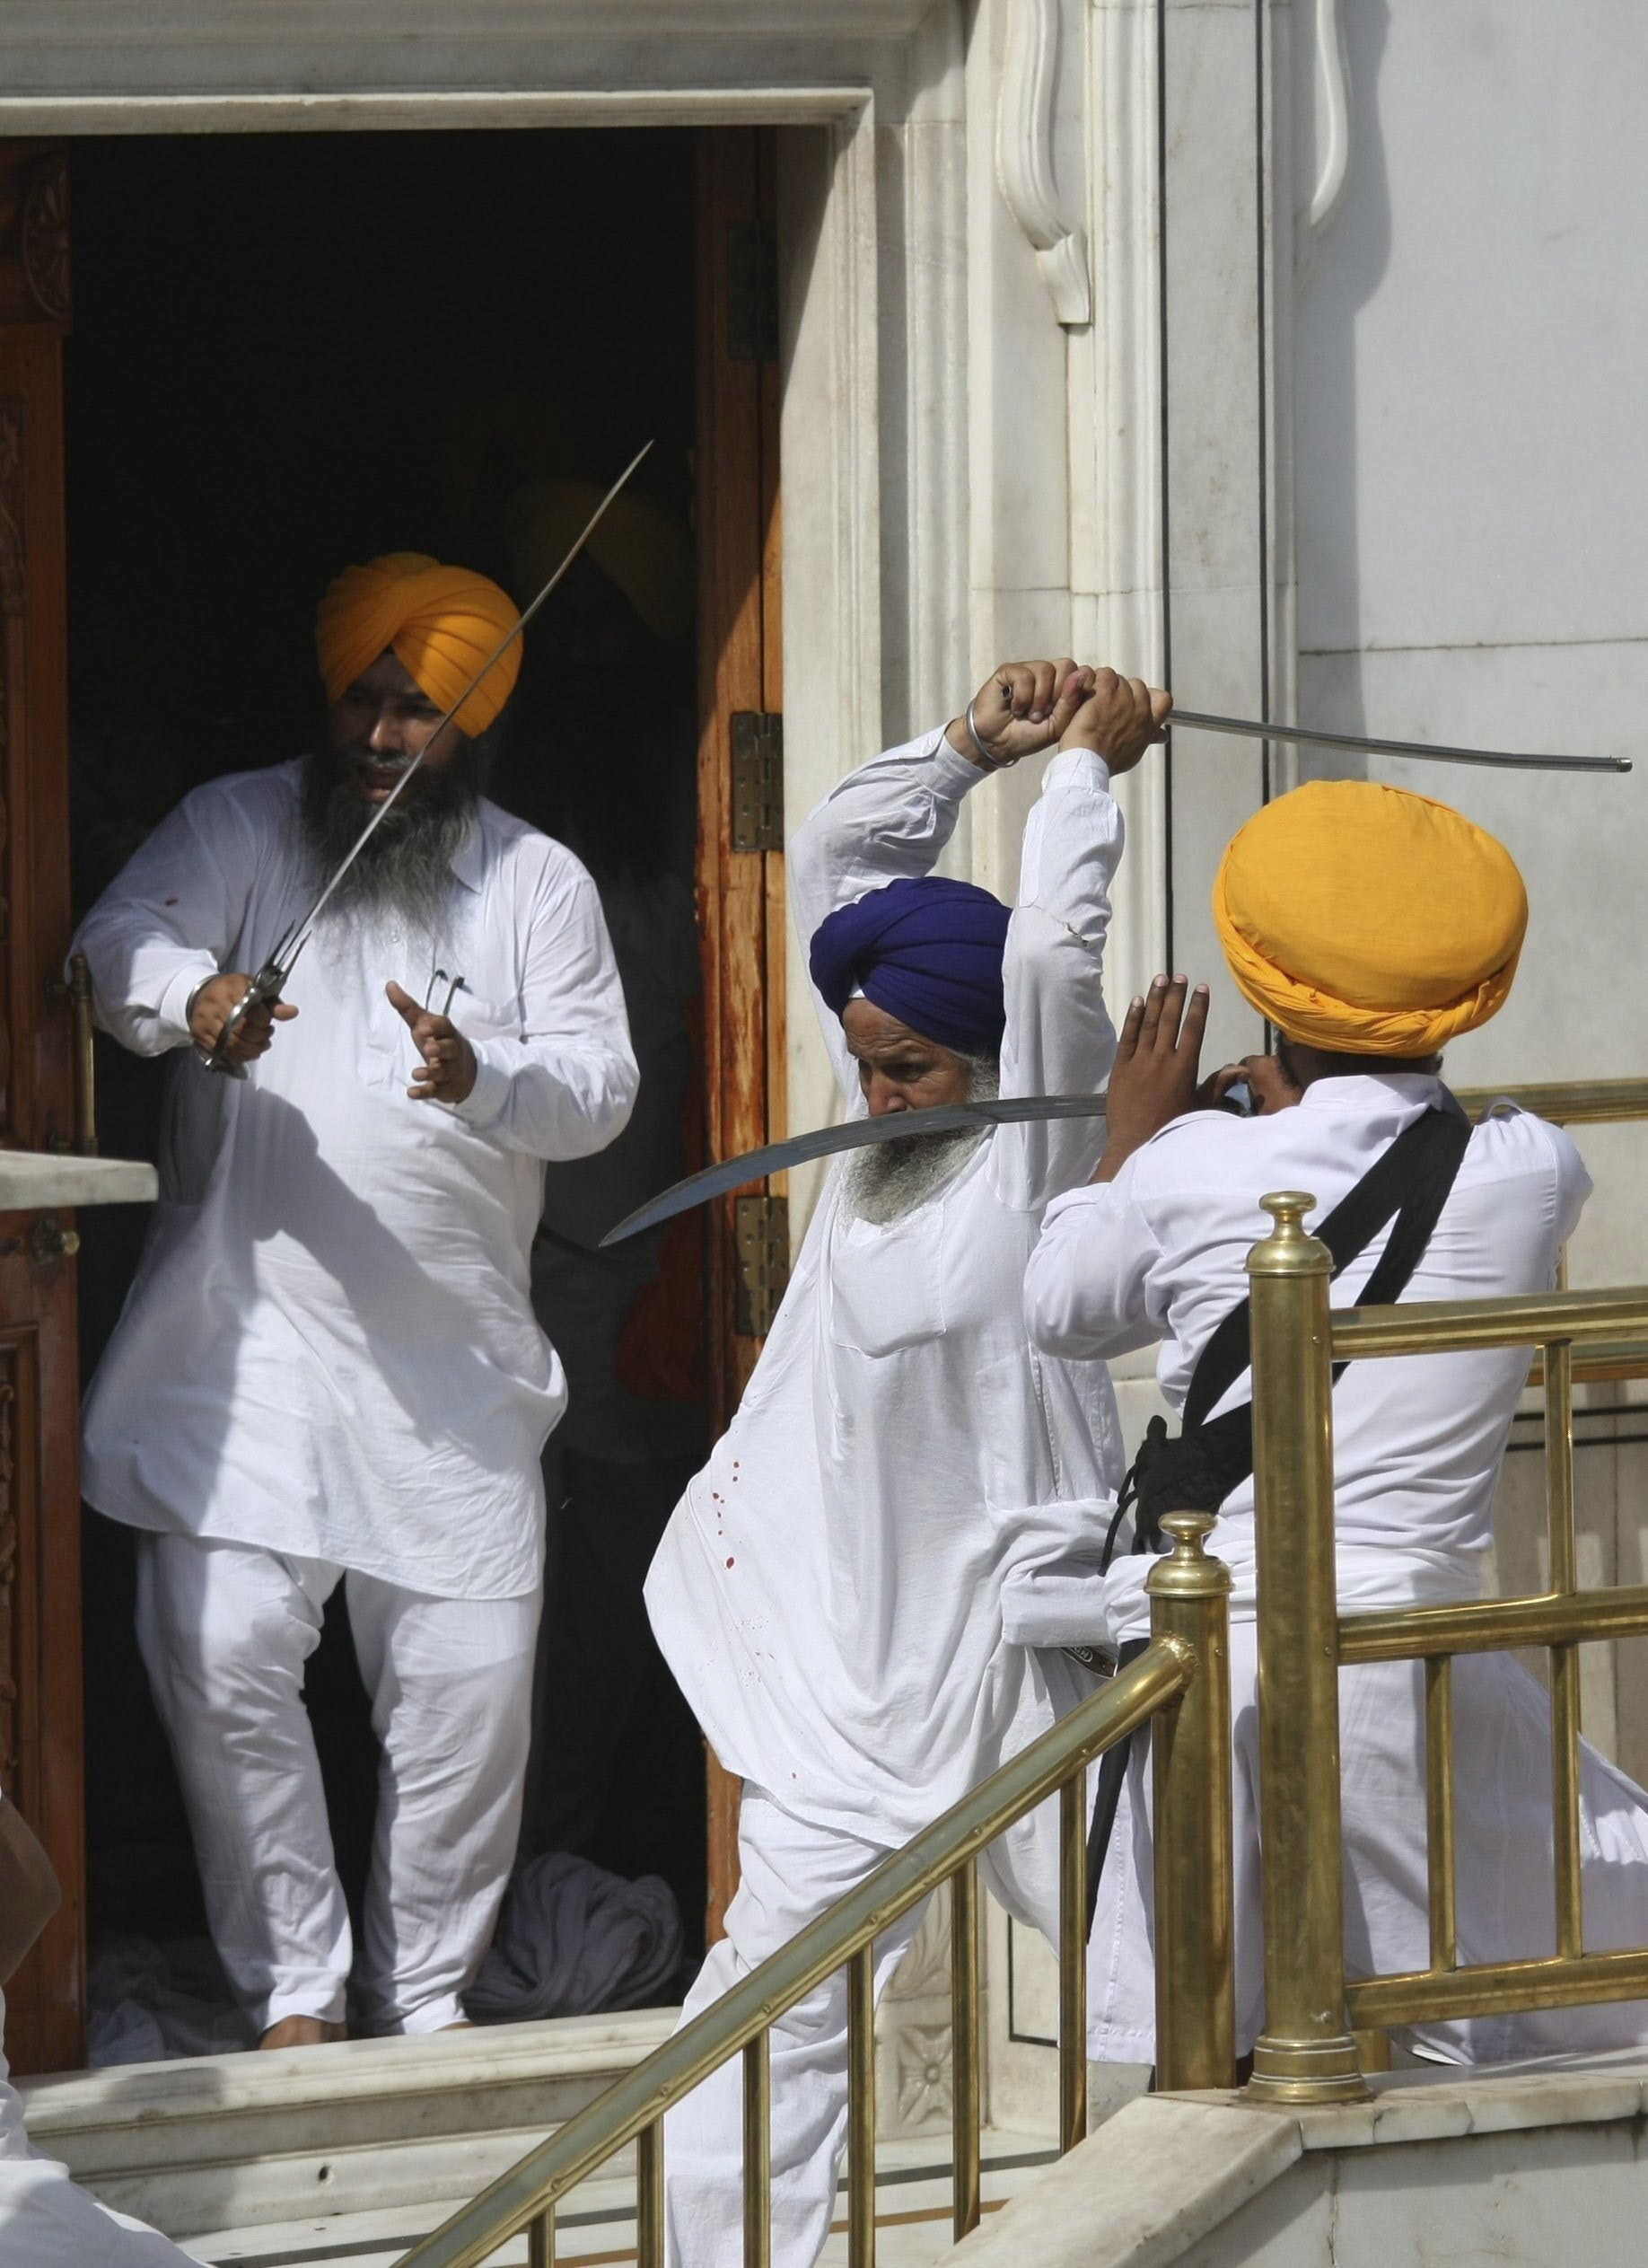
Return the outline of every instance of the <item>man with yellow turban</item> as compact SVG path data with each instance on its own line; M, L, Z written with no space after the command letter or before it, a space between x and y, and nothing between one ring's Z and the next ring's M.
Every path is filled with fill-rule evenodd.
M566 1402L561 1363L532 1316L528 1265L548 1162L597 1152L625 1127L637 1082L618 977L593 883L572 853L483 798L484 743L521 666L513 646L443 727L442 717L517 618L495 583L418 554L395 553L344 572L321 601L317 646L329 708L314 754L198 788L150 837L83 925L101 1025L138 1054L173 1053L161 1192L144 1261L85 1410L84 1494L101 1512L138 1529L138 1639L179 1766L216 1948L266 2047L342 2037L346 2000L364 2031L420 2034L462 2021L462 1995L487 1948L516 1847L544 1549L540 1449ZM382 1754L377 1821L359 1960L336 1868L302 1683L329 1596L341 1587ZM326 911L280 1006L249 1021L232 1048L245 1080L210 1077L198 1066L256 969L421 752L423 760Z
M1129 1008L1109 1088L1107 1147L1093 1185L1055 1200L1026 1277L1030 1336L1049 1356L1105 1358L1160 1340L1159 1386L1185 1427L1139 1458L1133 1551L1113 1561L1097 1593L1110 1641L1120 1650L1146 1632L1153 1511L1197 1508L1219 1513L1214 1548L1232 1568L1238 2049L1250 2048L1263 2016L1258 1865L1254 1503L1245 1333L1245 1260L1269 1226L1259 1200L1279 1190L1308 1191L1338 1269L1336 1305L1548 1289L1591 1184L1567 1135L1505 1103L1471 1128L1439 1076L1442 1047L1491 1018L1508 997L1528 919L1522 880L1505 848L1452 809L1380 784L1348 781L1309 785L1264 808L1228 846L1214 888L1214 919L1239 989L1281 1033L1276 1054L1227 1067L1197 1088L1207 990L1163 975ZM1460 1600L1478 1592L1500 1468L1527 1372L1526 1349L1348 1365L1334 1391L1337 1581L1347 1611ZM1553 1951L1549 1708L1542 1690L1506 1655L1473 1655L1454 1662L1460 1959L1475 1964ZM1352 1668L1340 1674L1347 1947L1353 1974L1428 1966L1424 1706L1419 1664ZM1090 1972L1096 2053L1146 2065L1155 2058L1147 1775L1135 1754L1100 1877ZM1584 1749L1582 1796L1588 1950L1639 1943L1648 1879L1648 1799L1594 1750ZM1648 2041L1641 2007L1622 2005L1416 2026L1416 2044L1442 2061L1482 2061ZM1245 1119L1216 1106L1241 1079L1258 1104Z

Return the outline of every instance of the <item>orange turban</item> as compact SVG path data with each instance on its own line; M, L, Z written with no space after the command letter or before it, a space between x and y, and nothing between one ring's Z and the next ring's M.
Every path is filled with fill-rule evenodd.
M1505 848L1452 808L1402 790L1368 781L1310 783L1267 805L1244 825L1226 848L1213 890L1213 917L1232 974L1245 998L1291 1039L1328 1050L1422 1058L1494 1016L1509 994L1529 916L1523 880Z
M518 620L518 610L505 593L488 578L416 552L396 552L344 570L329 585L320 605L316 635L320 666L329 700L333 701L386 651L392 651L431 700L445 710ZM504 708L519 675L522 655L518 639L504 652L463 705L454 720L470 738L485 732Z
M602 569L659 640L671 646L684 644L691 633L695 608L695 562L688 536L662 507L630 488L616 497L588 541L587 554ZM603 489L587 481L545 479L527 483L513 496L505 514L505 535L514 571L524 586L538 588L578 536L602 499Z

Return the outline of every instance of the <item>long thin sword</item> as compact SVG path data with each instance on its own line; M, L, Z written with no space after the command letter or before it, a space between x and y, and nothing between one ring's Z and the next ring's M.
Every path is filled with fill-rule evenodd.
M1107 1107L1104 1096L1080 1094L1001 1098L933 1107L851 1120L758 1148L695 1173L631 1213L600 1238L601 1247L614 1245L746 1183L829 1156L884 1142L1004 1124L1073 1118L1104 1118Z
M1242 737L1487 767L1579 772L1630 772L1632 760L1610 755L1576 755L1506 752L1402 741L1311 729L1294 725L1197 713L1176 708L1168 718L1168 724Z
M449 707L416 753L408 761L382 804L377 806L303 918L287 927L228 1017L211 1051L196 1050L207 1069L239 1078L246 1077L246 1068L226 1052L253 1007L278 1000L319 918L377 828L381 825L432 747L488 673L522 633L574 564L607 511L654 444L649 438L614 482L548 581Z

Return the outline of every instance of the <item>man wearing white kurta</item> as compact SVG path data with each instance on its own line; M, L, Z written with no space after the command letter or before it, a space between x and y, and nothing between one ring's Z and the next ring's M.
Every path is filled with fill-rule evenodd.
M140 1054L174 1050L159 1205L138 1276L87 1403L84 1492L98 1510L138 1528L138 1637L179 1765L217 1950L269 2046L340 2036L353 1951L302 1686L328 1596L342 1583L383 1763L356 1995L364 2029L421 2033L457 2023L513 1861L527 1743L544 1535L539 1450L565 1403L561 1365L533 1319L528 1269L546 1162L598 1150L624 1126L636 1082L618 979L593 885L573 855L480 798L473 742L503 703L494 686L434 741L441 712L514 617L497 587L406 554L339 578L320 618L329 734L318 756L199 788L155 831L83 926L102 1026ZM425 760L301 960L284 1007L254 1021L236 1044L247 1077L209 1077L188 1048L211 1045L244 978L306 905L336 853L420 747Z
M1113 1399L1103 1370L1039 1359L1027 1347L1019 1309L1021 1272L1048 1200L1092 1171L1099 1121L1010 1126L931 1154L837 1167L814 1216L776 1324L732 1427L676 1511L649 1578L648 1604L660 1643L722 1763L742 1780L739 1888L683 2013L704 2008L1081 1697L1082 1672L1004 1633L1004 1593L1015 1570L1087 1540L1092 1499L1118 1482L1120 1451ZM998 1077L1004 1094L1097 1091L1114 1051L1100 968L1123 829L1109 783L1156 738L1168 698L1063 664L1004 665L961 719L863 765L831 793L789 844L786 878L800 936L811 941L822 1024L848 1108L879 1112L961 1098ZM846 1988L837 1976L775 2026L772 2039L773 2259L783 2268L806 2268L826 2241L846 2123ZM670 2256L678 2268L723 2268L741 2243L740 2081L729 2066L671 2115L665 2141ZM1042 749L1064 734L1027 826L1017 909L929 876L986 770ZM1050 1823L1038 1816L985 1859L993 1886L1019 1916L1051 1927L1057 1902ZM876 1990L884 1986L920 1921L915 1912L877 1941Z
M1437 1048L1492 1015L1507 993L1526 915L1520 878L1502 848L1447 808L1368 783L1334 783L1281 798L1239 834L1222 871L1215 913L1240 988L1284 1034L1277 1054L1224 1069L1200 1094L1205 1105L1242 1075L1261 1108L1247 1121L1193 1104L1206 990L1161 978L1127 1015L1109 1094L1109 1144L1095 1184L1055 1201L1026 1277L1026 1314L1033 1342L1050 1357L1103 1358L1161 1340L1161 1390L1178 1411L1214 1327L1247 1297L1246 1255L1268 1226L1259 1200L1280 1190L1310 1191L1321 1219L1425 1112L1459 1110L1437 1075ZM1527 1349L1351 1363L1333 1392L1337 1587L1347 1611L1460 1600L1478 1593L1501 1463L1528 1370ZM1546 1695L1509 1656L1461 1655L1453 1668L1460 1959L1473 1964L1554 1952L1550 1721ZM1429 1965L1422 1666L1393 1662L1340 1674L1347 1947L1352 1974L1415 1971ZM1506 1103L1478 1123L1404 1298L1443 1301L1547 1288L1591 1184L1566 1134ZM1146 2065L1155 2056L1147 1771L1136 1753L1101 1876L1089 1975L1097 2054ZM1232 1567L1238 2035L1244 2053L1262 2026L1253 1482L1249 1479L1225 1498L1210 1547ZM1587 1949L1639 1945L1648 1903L1648 1808L1640 1789L1586 1746L1582 1798ZM1648 2040L1642 2003L1417 2026L1416 2042L1444 2060L1492 2061ZM1147 1553L1118 1559L1103 1587L1111 1638L1120 1644L1148 1631ZM1335 1305L1354 1305L1388 1241L1382 1232L1336 1281ZM1245 1374L1213 1414L1249 1401Z

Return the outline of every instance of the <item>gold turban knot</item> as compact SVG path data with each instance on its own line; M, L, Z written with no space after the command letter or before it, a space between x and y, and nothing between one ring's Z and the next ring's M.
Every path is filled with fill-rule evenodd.
M320 602L316 632L320 666L329 701L334 701L386 651L392 651L430 700L444 710L451 704L517 621L519 610L497 584L470 570L447 566L421 552L395 552L347 568L330 584ZM519 639L507 648L466 700L454 721L471 738L486 731L500 714L515 685L522 660Z
M1311 783L1269 804L1244 825L1226 848L1212 893L1215 926L1235 980L1248 1001L1292 1039L1328 1050L1423 1058L1495 1015L1509 994L1529 917L1524 882L1505 847L1450 807L1396 788L1366 781Z

